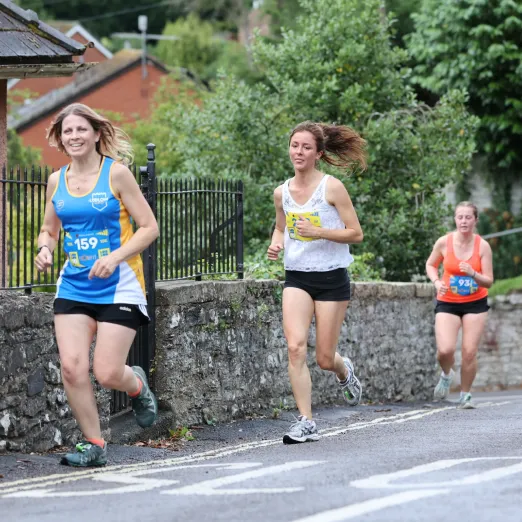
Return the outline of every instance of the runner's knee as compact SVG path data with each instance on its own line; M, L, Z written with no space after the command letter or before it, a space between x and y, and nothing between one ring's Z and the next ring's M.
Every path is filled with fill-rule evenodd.
M288 355L290 364L297 364L302 363L306 361L307 345L306 341L288 341Z
M476 361L477 353L477 348L474 346L468 347L464 345L463 344L462 351L462 363L465 364L471 364L475 362Z
M317 363L321 369L325 370L332 371L335 369L334 363L335 359L335 354L329 354L331 353L326 354L318 352L317 351L316 357Z
M99 366L99 367L95 365L94 370L95 377L99 384L104 388L108 389L112 389L117 388L121 381L124 373L124 367L120 368L115 368Z
M61 360L61 368L62 378L66 383L71 385L76 386L80 385L89 380L89 369L88 365L83 364L74 358L69 359L62 357Z

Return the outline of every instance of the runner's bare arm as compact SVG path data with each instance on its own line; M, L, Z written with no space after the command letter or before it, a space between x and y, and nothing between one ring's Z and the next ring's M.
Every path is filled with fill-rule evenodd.
M479 287L490 288L493 284L494 280L493 267L492 256L492 252L491 247L488 242L482 239L480 247L481 265L482 269L481 273L476 272L474 276L472 276L477 283Z
M46 192L46 204L43 222L38 239L38 247L46 246L52 253L59 239L59 235L61 227L61 223L56 213L52 200L58 181L59 172L54 172L49 177Z
M439 280L439 267L443 259L443 249L445 246L446 240L446 236L443 236L436 241L434 245L433 249L426 263L426 272L429 279L434 283Z
M156 219L150 207L142 193L139 186L130 170L122 164L113 164L111 176L112 186L117 195L121 198L123 204L138 227L137 231L127 243L110 254L118 264L131 258L140 253L152 243L159 235L159 231Z
M282 186L278 186L274 192L274 204L276 211L276 222L270 246L268 248L267 255L270 260L277 260L280 252L283 250L284 244L284 233L286 225L285 215L282 203Z

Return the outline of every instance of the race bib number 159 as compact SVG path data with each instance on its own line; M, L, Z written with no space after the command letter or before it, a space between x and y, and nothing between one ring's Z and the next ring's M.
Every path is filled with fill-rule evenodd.
M108 229L95 231L87 231L80 233L65 233L64 250L68 257L70 263L74 266L80 268L91 267L97 259L106 256L110 254L110 247Z

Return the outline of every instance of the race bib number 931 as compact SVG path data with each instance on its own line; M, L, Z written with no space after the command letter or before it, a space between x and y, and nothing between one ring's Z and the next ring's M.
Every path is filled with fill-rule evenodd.
M455 294L462 296L468 296L473 294L478 291L478 286L474 279L468 276L450 276L450 291Z

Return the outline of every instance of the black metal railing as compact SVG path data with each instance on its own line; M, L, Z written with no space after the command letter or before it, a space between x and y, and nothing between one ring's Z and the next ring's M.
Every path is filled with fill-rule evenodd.
M239 181L184 180L158 179L154 178L147 189L149 203L155 212L160 230L155 252L144 258L145 270L153 280L161 281L191 278L200 280L205 276L219 276L234 275L239 278L243 278L243 184ZM46 190L50 169L35 166L28 168L2 168L0 183L0 249L0 289L31 289L55 285L65 259L61 236L55 250L52 265L44 275L35 270L36 240L42 225L46 198ZM140 168L142 190L149 181L145 175L148 169L155 168L152 159L149 166Z
M157 218L160 229L160 239L157 246L157 266L156 279L160 281L193 278L200 281L203 276L235 274L239 278L243 278L243 185L241 181L214 181L197 179L189 180L179 180L159 179L157 195Z

